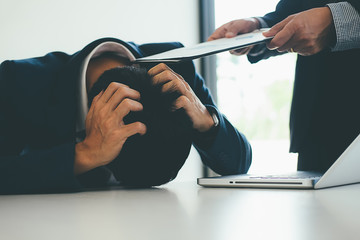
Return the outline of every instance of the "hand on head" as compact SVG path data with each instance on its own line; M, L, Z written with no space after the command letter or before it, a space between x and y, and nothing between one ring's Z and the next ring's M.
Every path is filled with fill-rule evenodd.
M128 124L124 124L124 118L130 111L141 111L143 108L142 104L137 101L140 99L140 93L120 83L113 82L107 87L105 91L100 92L93 100L90 109L86 118L86 137L84 141L76 145L76 157L81 159L75 167L75 174L79 174L94 168L108 164L117 156L118 156L127 138L138 133L142 135L146 133L146 127L143 123L139 122Z
M189 117L192 122L194 129L200 132L205 132L209 130L214 124L214 122L206 107L202 104L189 85L182 77L182 76L176 73L170 68L165 64L162 63L150 69L148 73L152 77L152 81L154 85L162 85L162 92L164 93L172 91L177 91L180 95L173 104L173 110L184 109L186 113Z
M80 155L80 161L75 161L75 173L82 173L99 166L106 165L113 172L115 177L124 184L134 186L151 186L163 184L174 178L184 163L189 153L192 141L193 123L187 115L188 104L181 105L183 95L182 82L176 81L183 78L174 72L164 64L160 64L147 73L146 69L126 66L115 68L105 71L93 85L88 95L91 106L86 119L86 139L76 145L76 153ZM155 73L155 77L150 76L150 72ZM188 97L193 97L185 91ZM194 113L190 109L190 114Z
M263 33L267 37L274 36L274 38L267 44L268 48L272 50L276 49L280 52L288 51L289 52L297 52L298 54L306 56L315 54L335 43L335 32L331 12L328 7L321 7L312 9L296 14L290 16L281 22L275 25L268 31Z

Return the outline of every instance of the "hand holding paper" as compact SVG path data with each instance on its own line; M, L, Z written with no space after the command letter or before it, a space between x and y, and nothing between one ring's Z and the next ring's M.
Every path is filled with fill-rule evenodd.
M209 55L231 50L236 49L242 48L264 42L273 37L265 37L262 33L269 29L261 29L253 32L239 35L232 38L223 38L211 41L205 42L189 47L184 47L172 50L162 53L142 58L136 59L135 62L177 62L181 61L194 59Z
M269 31L264 33L265 36L274 36L273 40L268 43L268 48L273 50L275 49L281 52L296 52L301 55L306 56L312 55L332 46L335 45L336 37L334 25L330 9L327 7L322 7L320 8L315 8L289 16L284 20L272 27Z
M243 34L255 31L255 30L260 29L260 23L258 19L256 18L243 18L245 19L240 19L234 20L224 24L215 30L208 39L208 41L210 41L222 38L231 38L241 34ZM237 56L244 55L248 54L250 52L254 45L251 45L251 46L230 50L230 53Z

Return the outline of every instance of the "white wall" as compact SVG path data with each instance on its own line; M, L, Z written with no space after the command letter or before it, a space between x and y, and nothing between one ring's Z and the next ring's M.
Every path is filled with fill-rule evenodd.
M198 1L190 0L81 0L0 0L0 62L9 59L20 59L43 55L52 51L63 51L71 54L79 50L92 41L102 37L115 37L127 41L133 41L137 43L172 41L179 41L186 45L192 45L199 42ZM192 151L191 157L181 171L177 180L195 180L201 173L198 155Z
M103 37L114 37L138 43L168 41L180 41L187 45L197 43L199 38L198 17L198 1L189 0L75 0L0 0L0 60L24 58L46 54L51 51L58 50L72 53L80 49L93 40Z

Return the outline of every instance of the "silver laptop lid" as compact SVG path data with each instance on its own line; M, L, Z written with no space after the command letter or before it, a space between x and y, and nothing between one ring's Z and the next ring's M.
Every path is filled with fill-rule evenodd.
M356 183L360 182L360 134L355 139L340 156L336 161L326 172L323 176L315 185L315 189L323 188L341 185Z

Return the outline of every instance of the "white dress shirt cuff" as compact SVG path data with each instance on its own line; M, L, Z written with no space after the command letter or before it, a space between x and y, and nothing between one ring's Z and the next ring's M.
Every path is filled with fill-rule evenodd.
M258 20L260 24L259 28L268 28L269 27L267 23L262 19L264 18L258 17L253 17Z
M264 54L264 53L267 49L266 44L260 44L253 46L252 50L247 54L252 57L256 57L260 55ZM253 17L259 21L259 28L267 28L269 27L267 23L260 17Z

